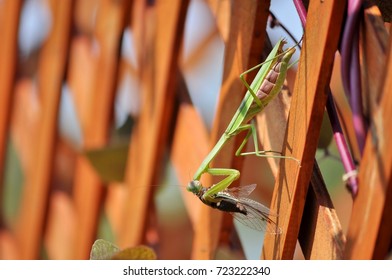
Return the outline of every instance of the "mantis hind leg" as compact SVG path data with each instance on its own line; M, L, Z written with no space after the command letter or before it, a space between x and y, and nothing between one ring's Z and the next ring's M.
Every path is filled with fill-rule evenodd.
M249 123L251 124L246 124L239 127L240 132L241 131L248 131L245 137L235 154L237 156L255 155L261 157L279 158L286 159L291 159L296 161L299 162L299 160L293 157L287 156L282 155L281 152L277 151L270 150L264 151L266 150L259 150L258 144L258 140L257 131L255 126L254 123ZM252 152L242 152L250 137L251 136L252 136L254 144L254 151Z
M257 96L255 92L252 90L250 86L245 79L245 75L248 73L253 71L261 67L264 63L261 63L244 72L240 74L240 79L241 81L247 89L248 91L252 96L254 101L258 106L258 107L262 109L265 106L263 106L261 101L260 100Z

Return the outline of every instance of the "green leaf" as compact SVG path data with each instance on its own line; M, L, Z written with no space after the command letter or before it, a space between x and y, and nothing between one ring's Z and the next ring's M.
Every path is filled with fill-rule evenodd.
M141 245L132 248L128 248L116 253L112 257L113 260L156 260L157 258L155 252L150 248L146 246Z
M90 260L150 260L156 260L157 258L155 253L151 248L142 245L131 248L127 248L121 251L117 246L110 242L102 239L99 239L94 242L90 255Z
M98 174L105 183L118 182L123 182L125 173L130 137L134 124L134 118L129 116L121 127L113 130L110 137L110 144L103 148L87 150L84 151L84 154Z
M121 142L125 140L129 140L132 133L135 122L134 118L133 118L129 116L126 120L121 127L114 129L114 130L111 134L110 144L111 143L117 143Z
M127 143L125 144L119 144L107 147L100 149L89 150L85 151L85 155L92 165L103 181L107 183L114 182L124 182L124 177L127 159L128 153L129 144Z
M0 204L5 208L1 208L1 210L6 223L12 223L17 219L18 213L18 209L20 209L21 196L23 189L24 180L25 178L22 164L20 159L19 154L11 138L9 138L8 141L5 161L4 174L3 182L0 182L4 187L0 191L3 191L2 196L0 193Z
M330 124L328 116L326 112L324 112L323 119L321 127L319 140L318 144L318 148L321 149L327 149L329 145L330 145L333 138L333 133L332 128Z
M106 241L102 239L99 239L94 242L90 254L90 260L110 260L116 253L120 251L120 250L117 246L110 242Z

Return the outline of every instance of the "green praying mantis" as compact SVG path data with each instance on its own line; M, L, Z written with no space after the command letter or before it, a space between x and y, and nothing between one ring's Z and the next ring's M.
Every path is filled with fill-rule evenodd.
M288 158L298 161L294 158L281 155L273 151L260 151L258 147L258 138L255 125L250 121L260 112L264 109L275 96L280 92L284 82L289 65L290 60L295 51L294 46L284 51L283 47L286 41L282 39L276 44L266 60L266 61L246 71L239 76L241 80L247 89L245 96L227 128L217 143L201 164L194 175L193 180L188 183L187 190L195 194L205 204L213 208L233 214L234 218L246 225L254 229L271 233L278 234L282 232L270 217L274 216L267 207L246 197L255 189L256 184L233 188L228 188L232 183L240 177L240 173L237 169L219 168L213 168L209 166L211 162L228 141L241 132L247 131L246 135L235 154L236 156L255 155L261 157ZM215 176L225 176L224 179L208 188L203 186L200 181L201 177L206 173ZM243 77L248 73L257 69L260 68L250 87ZM244 152L242 151L248 140L251 135L254 141L254 152Z

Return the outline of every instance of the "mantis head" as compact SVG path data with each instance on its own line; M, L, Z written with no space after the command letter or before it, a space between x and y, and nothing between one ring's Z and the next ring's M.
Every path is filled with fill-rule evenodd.
M187 187L187 189L188 191L193 193L197 195L198 194L199 194L203 187L200 181L196 180L191 180L193 181L190 181Z

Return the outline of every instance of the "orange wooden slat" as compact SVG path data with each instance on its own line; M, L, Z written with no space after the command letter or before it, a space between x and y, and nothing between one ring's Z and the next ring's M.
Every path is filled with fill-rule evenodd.
M327 190L317 163L315 163L312 174L311 181L311 185L308 191L299 236L299 240L305 259L313 259L318 260L323 259L327 260L342 259L346 240L345 235L344 235L338 218L330 197Z
M364 106L365 114L370 116L373 111L376 110L381 95L385 72L386 71L379 71L386 68L386 57L388 49L388 40L389 36L384 24L380 11L377 6L374 5L364 10L364 18L363 25L361 25L361 52L363 66L362 67L362 78L364 82L362 97Z
M180 104L178 110L170 156L174 166L178 180L181 186L187 186L191 178L191 171L197 170L199 163L203 161L204 157L209 151L209 144L208 131L200 115L192 104L189 98L188 91L184 81L179 85ZM185 187L181 187L181 191L193 229L201 217L198 216L201 214L200 208L205 207L193 193L187 191ZM221 235L220 244L233 243L233 238L228 236L228 234L235 234L231 220L226 231L223 224ZM188 153L189 148L192 147L192 151ZM228 217L232 218L232 216L227 214Z
M345 242L345 237L343 233L338 219L321 174L315 161L311 179L311 187L308 191L304 213L303 223L301 225L299 240L306 259L341 259L343 255L343 251ZM288 89L283 89L281 93L273 100L269 104L257 118L259 139L263 145L263 149L277 151L281 149L285 134L289 109L290 108L291 94ZM279 170L279 160L272 158L267 158L275 178ZM289 72L287 76L288 80L288 84L293 84L295 76Z
M208 33L203 39L203 40L198 41L196 46L193 46L192 52L189 53L186 58L182 57L182 62L181 60L180 66L183 71L187 69L191 69L197 65L205 53L206 48L215 40L217 35L217 30L213 28L211 28Z
M344 246L346 240L341 228L340 223L335 210L316 162L315 162L310 183L311 185L308 191L304 212L299 235L299 239L303 253L306 259L342 259ZM265 150L277 150L281 149L285 133L288 114L290 106L291 95L287 90L283 90L264 110L258 117L258 130L261 141ZM279 162L272 158L268 158L273 174L276 176L278 172Z
M189 183L191 176L189 172L198 169L198 164L202 161L209 150L209 146L208 131L201 117L194 106L190 102L186 96L189 93L178 94L183 97L179 106L171 151L171 158L173 162L180 185L185 186ZM182 191L186 206L193 226L195 226L198 220L199 209L203 205L198 201L195 202L196 197L184 188L182 188ZM187 90L183 80L183 82L180 88L181 92ZM183 151L188 151L190 146L192 152L187 153Z
M33 81L32 79L23 78L16 80L15 87L13 94L13 103L11 116L10 131L12 143L18 152L21 167L24 173L24 176L27 176L27 171L32 169L34 164L35 150L30 147L35 147L39 133L40 115L41 111L39 102L37 85Z
M288 116L292 94L288 88L283 89L268 105L257 117L257 122L258 136L262 145L263 150L281 151L283 145L287 123ZM268 163L275 178L278 173L280 159L274 158L267 158ZM295 76L294 70L289 69L285 85L290 84L287 82L290 78L290 82L294 83L293 80Z
M389 43L389 50L385 80L381 97L378 108L375 108L372 117L372 127L368 133L359 172L359 192L354 202L353 209L347 236L347 245L345 254L345 258L350 259L381 259L385 258L390 248L392 236L392 221L391 217L392 213L392 151L389 140L392 138L389 122L391 118L392 96L390 90L392 86L392 76L391 37Z
M150 149L146 149L145 154L141 154L141 149L147 147L142 135L150 133L147 127L153 123L151 120L152 100L154 92L152 88L154 79L153 68L154 62L153 50L155 34L155 7L146 6L145 1L138 0L134 2L131 26L135 35L135 44L139 69L140 89L141 102L140 103L141 108L138 122L133 128L130 143L125 178L125 184L129 193L127 193L126 204L123 220L125 221L119 239L120 246L124 248L130 246L139 245L143 241L143 234L146 226L148 215L147 213L149 204L151 184L145 186L138 182L139 178L145 180L150 180L150 174L140 174L141 171L148 172L145 166L152 163L148 161L151 157ZM130 212L134 212L134 218ZM148 146L153 145L149 142ZM142 82L146 82L145 86Z
M17 48L17 34L20 10L21 6L21 1L17 0L7 0L0 3L0 33L2 38L2 42L0 45L0 95L0 259L15 257L16 252L12 253L11 250L2 250L8 246L6 246L7 240L12 238L9 232L3 229L3 191L3 185L5 158L8 136L10 116L10 110L12 106L12 100L11 96L13 91L13 86L16 66Z
M48 218L45 236L45 248L50 259L71 259L75 258L74 248L75 236L79 231L76 226L77 222L77 215L74 202L74 196L64 191L64 184L58 192L58 186L54 180L53 185L55 191L51 194L47 220ZM86 128L89 115L90 96L93 94L91 89L94 85L95 71L97 63L97 56L91 53L91 41L83 35L77 37L73 37L69 47L69 53L67 84L69 86L70 92L76 108L76 111L82 132ZM76 160L79 154L75 154L75 150L72 149L72 163L74 166L72 174L72 180L76 175ZM64 146L58 145L62 142L58 142L56 148L58 153L64 153ZM74 183L73 180L67 188L72 188ZM61 166L64 166L64 158L61 158ZM66 247L65 245L58 243L66 243Z
M264 40L264 32L256 33L256 26L266 27L269 3L257 1L233 1L231 7L229 40L225 50L223 81L218 103L217 111L213 126L210 143L214 145L225 129L241 101L242 97L240 93L246 91L239 79L239 75L246 70L250 68L250 63L254 64L254 60L249 59L251 52L255 46L260 47L259 54L262 52L262 43ZM195 228L195 233L192 257L194 259L213 259L218 243L221 224L222 213L206 206L202 206L199 216L199 221ZM232 141L224 147L212 163L212 167L227 167L232 165L234 146ZM202 180L205 187L211 186L216 178L212 178L206 174Z
M70 46L70 56L69 60L67 81L70 89L70 92L74 101L76 113L80 124L81 130L85 131L88 125L89 113L91 108L89 107L91 98L94 93L93 87L94 89L95 76L97 71L98 58L95 54L91 52L92 45L94 44L88 37L84 36L73 37Z
M10 114L10 110L12 106L12 100L11 96L13 88L17 58L17 33L19 20L19 16L21 5L21 1L16 1L8 0L0 3L0 33L4 39L4 43L0 45L0 71L0 80L2 81L0 84L0 161L0 182L2 184L3 180L4 165L7 141L8 141L8 134ZM0 198L2 198L2 185L0 185ZM2 204L3 198L0 201L0 207Z
M341 78L341 57L339 53L336 53L330 85L335 104L344 134L347 140L349 146L352 153L353 159L359 162L360 157L359 147L355 137L355 132L353 124L352 113L351 108L345 95Z
M54 152L54 148L57 131L57 116L62 84L66 66L69 35L71 23L72 0L68 1L49 1L54 20L51 33L42 50L40 57L38 74L39 76L39 87L42 110L40 116L40 123L37 144L34 148L35 158L34 170L28 170L28 180L26 180L23 193L18 232L22 259L34 259L38 257L40 252L50 189L50 182Z
M67 192L61 191L55 191L51 193L48 208L47 224L45 230L45 238L44 242L47 255L50 260L62 260L71 259L73 256L73 243L76 230L76 219L74 204L71 196Z
M141 56L140 62L141 72L141 98L142 102L141 113L132 133L126 175L126 181L128 189L127 207L124 218L124 232L119 244L123 247L133 246L143 242L145 228L148 217L151 189L160 175L160 169L167 140L169 123L171 122L175 87L177 82L178 58L183 32L188 1L167 1L161 0L155 2L155 6L147 6L142 14L144 27L138 22L131 26L139 26L140 30L134 30L143 44L139 44L138 52ZM139 9L135 6L135 12L144 9ZM141 5L136 0L135 5Z
M266 259L292 259L297 239L308 187L312 173L314 158L326 101L326 87L329 83L332 67L332 63L338 42L340 27L344 9L344 1L330 1L326 2L312 1L309 6L307 22L299 66L299 70L297 74L290 111L284 147L284 155L292 156L300 161L300 165L294 160L281 160L279 175L277 179L271 204L271 209L279 215L277 223L284 232L280 235L266 234L262 256Z
M304 213L303 223L301 225L299 240L306 259L341 259L343 254L345 239L338 219L322 177L316 162L312 171L311 183L311 187L308 191ZM281 149L285 134L289 109L290 108L291 94L288 89L283 89L281 93L273 100L269 104L257 118L259 139L263 145L263 149L277 151ZM272 158L267 158L275 178L278 173L279 164L279 160ZM287 76L288 80L288 84L293 84L295 76L289 71Z
M230 22L230 17L231 15L230 10L231 6L230 1L226 0L207 0L206 3L208 4L211 11L214 16L216 23L218 29L224 42L227 43L229 39L230 34L229 36L230 30L229 31ZM234 0L237 1L239 0Z
M130 4L130 0L115 1L107 0L102 0L99 7L94 35L97 41L98 53L98 59L94 85L89 106L86 127L84 133L84 148L97 148L102 147L106 144L111 123L113 104L118 67L118 60L121 38L125 21L129 12ZM104 190L103 185L98 176L86 158L80 156L77 161L74 192L76 210L78 219L77 224L77 233L74 248L74 259L84 259L89 257L90 250L95 239L102 199Z

